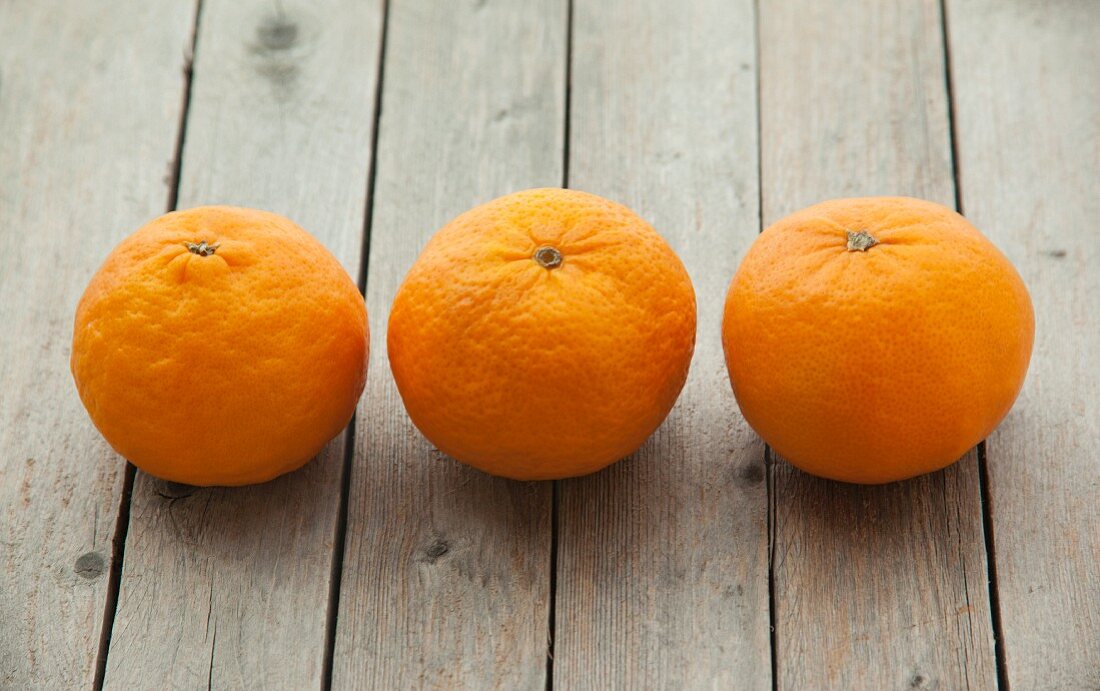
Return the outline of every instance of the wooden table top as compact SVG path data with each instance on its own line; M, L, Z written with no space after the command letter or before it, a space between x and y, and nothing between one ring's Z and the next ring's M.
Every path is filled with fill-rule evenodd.
M1100 149L1100 2L1000 0L687 0L131 0L6 0L0 11L0 688L402 688L1100 689ZM875 194L915 195L959 208L1011 258L1032 290L1038 335L1027 384L1013 411L991 437L947 470L887 487L859 487L814 479L773 456L740 416L726 378L719 337L722 298L735 266L763 225L822 198ZM395 288L430 234L457 213L508 191L566 185L622 201L653 223L684 259L699 297L699 339L689 381L672 416L636 455L592 477L524 484L493 478L444 458L411 426L388 372L384 327ZM365 290L373 338L368 386L351 427L306 468L262 486L198 489L151 479L111 452L82 409L67 369L73 310L91 274L118 240L166 210L210 203L256 206L288 215L320 238Z

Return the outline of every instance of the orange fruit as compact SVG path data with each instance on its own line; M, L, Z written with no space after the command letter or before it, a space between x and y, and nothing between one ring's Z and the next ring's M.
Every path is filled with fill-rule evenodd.
M636 450L666 417L683 386L694 347L695 301L691 281L676 254L651 226L626 207L591 194L565 189L533 189L504 196L458 216L432 237L396 294L388 326L388 356L397 385L413 423L444 453L491 474L526 480L570 477L594 472Z
M948 466L991 432L1011 408L1024 380L1033 343L1034 319L1029 295L1017 271L997 248L960 215L940 205L911 198L881 197L837 200L817 204L778 221L757 238L735 274L725 303L723 339L730 379L745 420L780 454L807 472L827 478L857 483L882 483L908 478Z
M365 383L367 347L366 307L358 290L337 260L314 238L286 218L258 210L227 207L202 207L167 214L149 223L116 246L89 284L76 310L71 367L81 399L98 429L115 450L152 476L193 485L240 485L265 481L302 466L348 423Z

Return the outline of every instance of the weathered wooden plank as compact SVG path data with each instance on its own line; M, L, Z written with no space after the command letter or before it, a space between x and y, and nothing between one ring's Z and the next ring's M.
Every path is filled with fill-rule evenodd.
M561 184L567 5L565 0L544 0L528 3L470 1L439 3L426 0L390 0L367 293L368 308L374 324L371 375L358 418L333 674L334 685L341 688L542 688L545 681L549 605L551 484L520 483L489 477L441 456L410 424L388 370L383 326L396 288L428 237L449 219L473 205L515 189Z
M1032 294L1037 319L1036 344L1028 380L1012 414L987 443L992 526L1005 672L1012 688L1100 689L1100 477L1096 465L1100 446L1100 319L1100 235L1096 227L1100 204L1096 191L1100 184L1100 3L1067 1L1037 3L985 1L949 3L948 14L962 201L964 212L1004 250L1020 270Z
M92 686L108 597L108 582L125 466L98 435L79 402L68 368L73 312L84 287L106 253L129 230L165 209L184 84L185 53L192 36L194 3L163 0L119 5L46 0L0 3L0 324L0 563L0 688L75 688Z
M782 688L987 688L996 684L977 464L973 451L958 464L940 473L885 487L857 487L815 479L778 460L772 466L773 572L777 677ZM938 2L815 2L811 0L773 0L760 4L762 192L763 218L766 225L794 210L827 198L881 194L911 195L953 205L954 195L941 17Z
M698 0L684 3L578 0L574 8L569 186L621 200L651 222L677 250L693 278L698 304L698 340L689 380L670 418L636 455L596 475L560 483L554 684L565 688L771 688L764 448L737 412L726 374L719 334L725 290L740 257L758 232L757 139L753 3Z
M135 483L119 600L105 679L109 688L184 688L210 684L225 688L302 688L319 686L325 673L326 632L345 445L343 434L302 470L257 487L200 489L167 484L139 472ZM382 3L339 0L270 3L262 0L205 0L202 10L182 166L179 207L221 202L258 207L287 215L317 236L340 260L353 277L358 277L370 163L375 89L380 54Z

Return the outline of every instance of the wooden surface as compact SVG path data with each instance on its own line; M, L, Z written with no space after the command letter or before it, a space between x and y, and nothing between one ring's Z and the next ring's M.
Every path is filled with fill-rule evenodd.
M573 688L1100 689L1100 368L1095 296L1099 294L1100 4L1071 0L758 1L496 0L276 0L100 3L14 0L0 4L0 549L0 688ZM897 485L861 488L812 479L772 456L737 413L722 363L718 317L728 279L762 224L823 198L863 194L910 194L961 207L1017 264L1033 295L1039 325L1031 373L1016 408L987 443L945 471ZM596 476L556 483L519 483L490 478L441 456L410 424L390 377L384 343L388 305L408 266L437 227L474 205L518 188L564 184L618 199L648 218L684 258L700 301L698 345L689 381L670 418L636 455ZM182 207L219 202L258 206L288 215L323 240L365 289L372 330L371 374L354 424L306 468L261 487L199 490L130 474L81 410L67 367L72 314L84 285L115 242L176 202Z
M68 368L74 307L90 277L112 247L136 227L165 210L184 86L184 54L190 42L193 6L168 0L137 3L127 12L113 12L105 4L46 1L0 4L0 325L0 629L0 688L88 688L94 682L110 589L110 572L126 466L94 430L77 396Z
M1013 260L1030 289L1036 313L1036 343L1028 379L1012 413L987 443L991 517L1005 674L1014 689L1100 689L1100 305L1100 201L1095 193L1100 185L1100 3L1065 1L1035 4L988 1L952 2L947 5L963 210Z
M366 299L373 330L370 378L357 420L333 672L334 685L341 688L463 688L540 689L545 686L550 601L551 485L494 479L442 456L411 426L388 370L384 338L388 309L401 279L433 232L470 206L520 188L560 185L562 178L567 4L562 0L530 2L437 3L426 0L390 0Z
M302 688L319 686L324 675L329 604L346 438L341 435L304 469L260 486L239 489L195 488L162 482L139 472L134 485L122 578L105 680L108 688L188 688L208 684L219 688L264 687ZM320 239L355 277L359 272L373 121L368 115L373 109L382 25L382 3L334 0L321 3L206 0L202 5L182 161L178 204L180 209L212 202L266 208L288 216Z
M738 415L726 374L719 334L724 293L741 254L756 236L758 222L756 94L752 3L717 0L684 5L662 2L575 0L574 9L569 185L624 202L652 223L684 260L697 294L699 335L689 378L676 408L659 431L632 457L596 475L559 483L554 679L559 688L770 688L766 500L763 445Z
M990 688L996 679L983 538L979 477L974 453L948 469L906 482L873 488L820 481L779 460L771 465L775 650L778 684L784 688ZM761 2L761 171L764 226L800 208L832 197L901 194L954 206L948 100L940 14L937 2ZM806 30L792 33L791 26L802 24Z

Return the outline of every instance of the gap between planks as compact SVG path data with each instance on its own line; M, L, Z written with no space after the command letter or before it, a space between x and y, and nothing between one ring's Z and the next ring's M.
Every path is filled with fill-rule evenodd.
M121 577L130 518L130 507L137 468L125 460L124 484L118 508L116 529L112 547L112 556L100 643L98 650L93 688L98 691L103 688L111 639L121 583ZM168 185L168 198L166 213L176 209L178 197L183 147L186 134L187 118L190 104L194 59L203 0L195 0L195 8L193 12L190 43L184 66L184 86L175 148Z
M979 479L979 496L981 505L983 542L985 547L987 579L997 687L1003 691L1008 691L1009 685L1004 655L1005 651L998 588L994 527L993 527L986 440L982 439L976 450ZM944 76L948 109L947 114L955 208L957 212L965 216L961 178L959 171L959 150L955 96L955 88L952 70L952 58L947 0L939 0L942 32L941 37L944 53Z
M326 691L332 687L332 675L344 558L346 549L347 519L350 483L355 453L355 432L358 414L358 407L346 430L345 453L340 495L340 504L334 541L334 550L326 626L324 656L321 685ZM371 149L359 270L357 284L361 295L365 295L368 277L367 270L370 254L370 242L373 218L373 201L376 177L379 124L381 116L390 0L382 0L381 32L379 45L371 136Z
M560 498L561 486L560 481L556 480L552 483L551 498L551 524L549 606L548 619L548 639L546 669L546 691L553 691L554 683L554 650L556 634L556 617L560 507ZM574 0L566 0L567 4L565 29L566 35L564 81L564 92L565 98L563 124L562 155L562 187L568 189L569 183L572 81L572 55L574 11Z
M105 677L105 687L139 684L151 658L176 660L164 682L186 685L200 678L219 686L268 679L291 685L328 684L334 570L338 570L342 510L348 455L338 449L349 441L347 431L302 470L263 485L233 489L190 489L186 498L162 500L161 484L138 471L131 503L131 520ZM363 256L374 137L372 121L355 116L377 109L375 79L382 28L382 2L363 5L342 0L305 4L204 0L195 41L195 69L178 162L179 204L226 202L269 209L298 221L329 247L352 276L359 276ZM202 595L210 595L205 626L193 603ZM275 655L241 654L269 650Z

